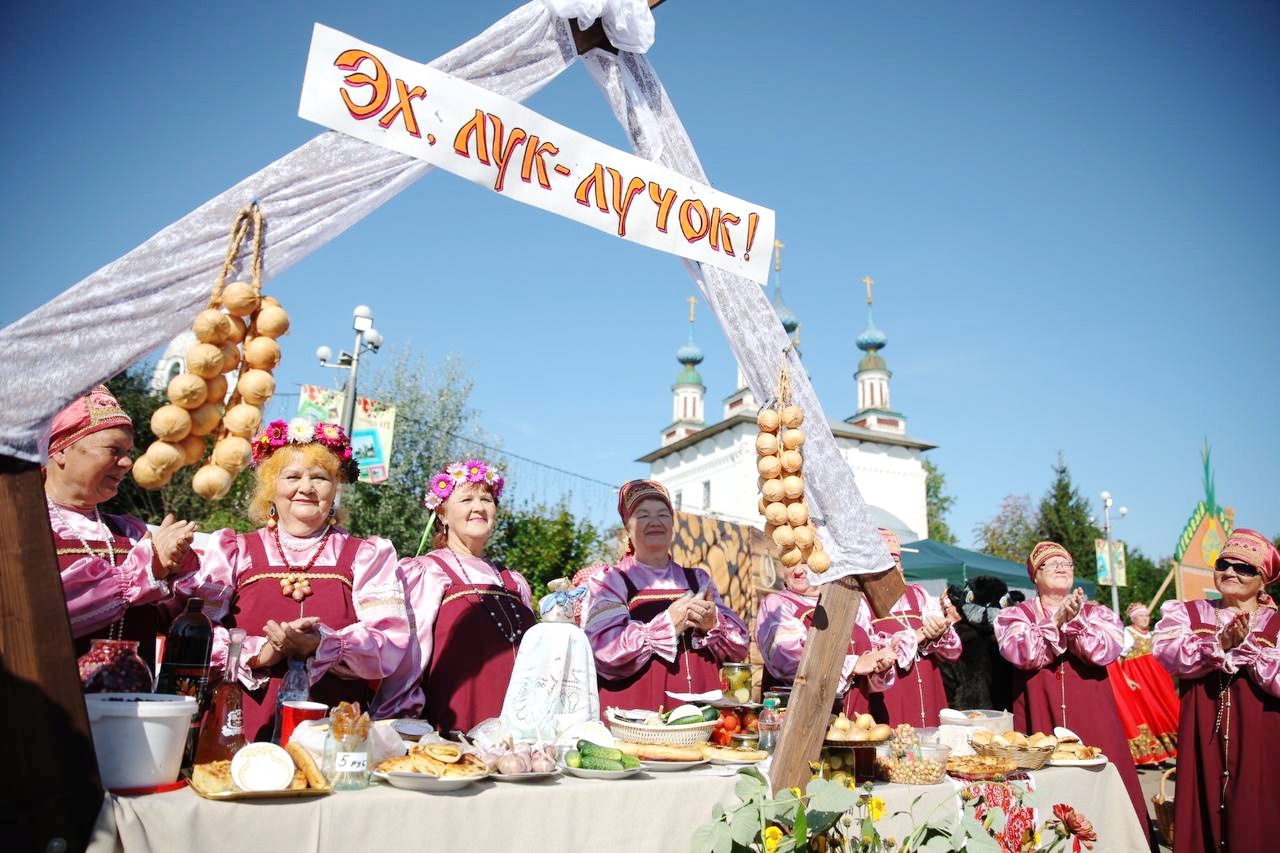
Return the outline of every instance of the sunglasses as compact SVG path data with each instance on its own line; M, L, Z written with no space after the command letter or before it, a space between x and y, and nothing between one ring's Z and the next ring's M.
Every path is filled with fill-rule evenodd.
M1224 572L1228 570L1233 570L1237 576L1249 578L1260 576L1260 569L1247 564L1220 559L1215 562L1215 572Z

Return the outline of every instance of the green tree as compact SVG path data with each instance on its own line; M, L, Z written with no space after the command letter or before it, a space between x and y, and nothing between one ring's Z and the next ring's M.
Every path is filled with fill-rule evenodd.
M479 429L476 413L468 403L473 384L459 359L448 358L432 368L407 345L396 354L392 363L360 382L360 395L396 406L395 431L387 481L379 484L358 483L343 490L343 505L351 532L361 536L377 535L390 539L402 557L416 555L428 514L421 502L431 476L450 461L478 454L479 446L496 444Z
M944 519L956 501L955 497L945 494L945 476L930 459L923 459L923 466L927 474L926 480L927 534L929 539L949 544L956 544L957 539Z
M1168 571L1168 558L1153 560L1142 553L1140 548L1126 546L1126 586L1119 589L1121 613L1132 603L1137 602L1148 604L1162 583ZM1174 596L1172 583L1163 597L1168 598ZM1099 590L1100 597L1105 590L1109 597L1109 588L1102 586ZM1157 611L1153 616L1153 623L1160 617Z
M1038 514L1032 506L1030 495L1007 495L1003 500L1000 511L990 520L974 527L974 536L980 550L991 555L1022 563L1037 540Z
M560 577L571 577L579 568L604 559L606 550L606 534L585 520L575 519L568 509L568 501L566 497L557 505L538 504L501 508L496 529L486 553L490 558L521 573L531 585L535 600L546 593L548 582Z
M1049 489L1040 501L1036 534L1038 540L1049 540L1063 545L1070 553L1075 563L1077 576L1095 580L1097 575L1094 540L1102 537L1102 532L1090 519L1091 514L1088 502L1072 483L1067 465L1060 452L1054 468L1055 478Z

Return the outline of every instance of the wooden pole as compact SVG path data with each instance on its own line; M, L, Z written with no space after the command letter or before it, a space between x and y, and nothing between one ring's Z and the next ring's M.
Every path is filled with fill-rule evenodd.
M794 786L803 790L811 774L809 763L818 760L857 613L864 593L877 617L884 617L905 591L905 585L899 572L892 570L874 576L848 577L823 585L794 683L786 713L786 724L772 759L770 781L775 792Z
M1147 609L1154 614L1155 607L1167 589L1169 585L1174 578L1178 568L1177 561L1171 561L1171 567L1164 580L1152 599Z
M103 801L84 699L78 677L71 632L46 506L39 466L0 455L0 713L1 729L0 765L9 776L1 812L12 807L17 838L5 831L4 847L17 850L84 850Z

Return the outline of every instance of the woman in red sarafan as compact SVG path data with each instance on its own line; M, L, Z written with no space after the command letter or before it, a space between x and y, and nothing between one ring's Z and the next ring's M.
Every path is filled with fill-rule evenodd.
M1144 605L1135 601L1126 611L1130 623L1125 629L1125 650L1120 658L1107 668L1135 765L1154 766L1176 757L1178 701L1171 677L1156 661L1151 652L1150 610Z
M1027 570L1039 593L1035 599L1002 609L996 620L995 629L1000 652L1015 668L1012 689L1014 729L1026 732L1051 731L1058 726L1071 728L1085 744L1099 747L1120 773L1143 833L1150 838L1148 811L1105 667L1120 656L1124 632L1118 617L1107 607L1085 602L1082 589L1074 588L1074 563L1069 552L1061 545L1048 541L1036 544L1027 560Z
M1215 564L1214 581L1222 600L1168 601L1162 607L1162 617L1154 633L1153 652L1157 660L1179 680L1181 699L1178 770L1175 793L1174 853L1209 851L1250 851L1268 849L1280 835L1280 811L1273 796L1280 778L1280 651L1276 647L1280 618L1263 588L1280 577L1280 551L1256 530L1237 529L1229 536Z

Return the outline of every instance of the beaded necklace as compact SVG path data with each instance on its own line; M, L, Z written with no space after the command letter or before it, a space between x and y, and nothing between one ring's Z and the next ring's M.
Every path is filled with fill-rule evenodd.
M95 557L106 558L112 566L116 566L116 553L114 547L114 537L101 515L99 509L95 506L93 512L102 539L106 546L106 554L100 554L89 546L83 535L68 523L59 506L46 496L46 502L48 506L63 527L71 530L77 538L87 554ZM110 626L108 634L110 640L117 641L123 638L123 628L124 614L127 609L127 602L122 591L117 591L117 597L121 606L121 616Z
M521 633L517 620L514 625L510 616L500 600L497 605L497 609L502 615L501 621L489 603L489 598L506 598L485 591L473 589L472 593L481 604L500 633L508 642L514 651ZM445 548L453 558L459 570L459 577L466 583L470 582L467 572L459 556L451 549ZM501 579L501 573L487 561L485 561L498 575L498 585L505 589ZM470 584L475 587L480 584Z
M285 548L282 543L277 525L269 528L281 559L286 570L285 576L280 579L281 593L287 598L291 598L301 605L307 597L313 594L307 573L314 565L331 535L333 529L332 525L328 525L308 561L301 567L291 565L285 553Z

